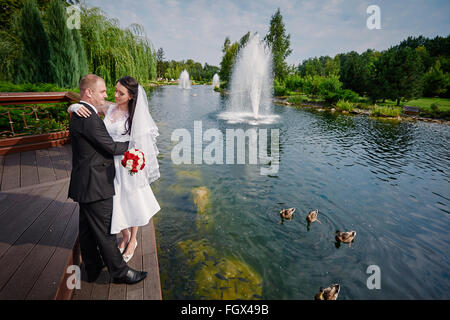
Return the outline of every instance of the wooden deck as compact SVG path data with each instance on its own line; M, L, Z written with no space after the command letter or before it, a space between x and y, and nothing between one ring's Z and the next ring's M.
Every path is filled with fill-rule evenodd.
M133 257L127 264L134 269L147 271L149 276L143 281L134 285L116 284L112 283L109 274L105 268L95 283L89 283L85 281L86 277L83 268L82 273L82 277L81 290L75 290L72 300L161 300L162 298L160 285L159 272L157 257L155 236L153 222L150 222L147 226L139 228L137 236L138 246Z
M104 299L123 300L162 299L154 227L152 221L146 226L139 229L137 250L129 265L136 269L148 271L148 277L137 285L109 284L109 275L106 269L95 283L86 283L82 275L81 289L69 290L65 284L68 276L66 272L67 266L81 262L77 245L78 229L78 204L67 198L71 167L71 145L65 145L59 147L9 154L0 157L0 299Z

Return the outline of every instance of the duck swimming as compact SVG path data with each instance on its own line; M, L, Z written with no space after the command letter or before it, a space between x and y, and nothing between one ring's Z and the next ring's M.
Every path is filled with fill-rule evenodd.
M342 232L338 230L335 232L336 238L336 240L339 242L349 243L349 248L351 245L351 241L352 243L356 235L356 231L354 231Z
M316 221L320 223L322 223L317 219L318 213L318 209L312 211L310 211L307 216L306 219L308 223L311 223Z
M338 284L332 284L332 285L326 288L321 287L319 293L318 292L315 296L315 300L337 300L340 290L340 285Z
M291 220L292 220L293 216L293 212L294 213L296 209L294 208L287 208L289 209L284 209L280 211L280 216L282 219Z

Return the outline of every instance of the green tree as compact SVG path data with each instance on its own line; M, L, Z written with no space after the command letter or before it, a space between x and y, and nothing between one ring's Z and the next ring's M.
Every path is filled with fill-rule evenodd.
M3 30L7 30L11 27L12 19L13 21L13 16L18 13L23 6L23 1L19 0L2 0L1 4L0 5L0 29Z
M327 76L338 76L340 71L340 60L336 57L333 59L329 57L326 58L324 65L324 75Z
M88 64L88 63L84 46L82 40L80 32L78 29L75 28L71 30L77 54L78 60L77 58L79 79L75 79L76 83L77 82L84 76L89 73Z
M327 56L321 56L320 58L314 57L316 58L311 58L303 61L298 67L298 72L302 77L309 76L321 75L319 76L338 76L340 69L340 61L338 56L332 59L331 57Z
M164 55L164 51L162 47L160 48L159 48L156 55L157 63L157 76L159 77L163 77L165 73Z
M316 57L314 58L310 58L302 61L302 62L298 67L298 72L302 77L311 76L322 75L322 67L318 58Z
M22 41L23 47L22 57L18 63L18 69L16 81L21 82L37 83L40 82L53 82L54 76L54 72L50 60L50 52L48 36L46 32L38 9L34 0L26 0L21 12L19 19L19 27L20 25L19 37Z
M78 55L72 33L67 27L66 23L67 17L66 18L65 8L60 0L52 0L47 13L48 31L51 56L50 61L54 70L55 74L54 82L61 87L73 87L77 86L80 76L80 72L78 64Z
M146 35L143 27L137 24L133 24L129 27L121 30L118 19L110 19L98 8L87 9L82 7L81 22L81 33L86 52L88 62L89 70L105 79L107 85L112 86L121 77L125 75L130 75L134 77L141 83L156 78L156 53Z
M239 41L239 45L238 50L241 50L247 43L250 37L251 33L249 32L247 32L244 36L243 35Z
M444 74L441 68L440 62L441 61L437 60L434 66L433 66L425 73L424 78L424 96L431 97L437 96L441 96L446 93L450 84L450 77L448 73Z
M417 97L421 94L422 86L422 78L423 74L421 73L422 67L420 58L415 50L408 47L404 47L402 48L391 48L385 52L386 57L385 62L386 69L384 75L389 86L388 95L390 99L397 101L397 105L400 105L401 99L409 99Z
M231 75L234 63L239 52L247 43L250 37L251 33L247 32L244 36L242 36L238 42L231 43L229 37L226 37L222 50L223 54L222 60L220 64L220 70L219 74L220 80L226 82L228 86Z
M20 38L19 33L20 33L19 18L20 11L16 11L13 18L8 30L0 29L0 80L13 82L17 75L18 62L21 58L23 50L23 44Z
M14 16L19 14L24 5L25 0L2 0L0 3L0 30L6 30L10 29L12 22L13 24ZM39 0L35 3L38 7L38 10L42 12L46 11L48 8L51 0Z
M352 90L360 94L364 94L366 90L367 76L368 76L367 72L366 65L362 57L361 57L357 52L353 51L341 56L340 79L344 85L345 88Z
M275 14L271 18L269 31L265 38L265 39L272 51L273 57L273 65L274 75L276 79L284 80L288 73L288 66L286 62L286 58L290 55L292 51L290 48L290 35L286 34L286 30L281 13L279 7Z
M236 42L232 44L231 43L230 38L226 37L223 48L222 49L223 55L222 60L220 64L220 71L219 75L221 80L226 82L228 84L231 77L231 75L232 69L237 52L238 52L239 44L240 43Z
M206 63L205 62L203 69L203 79L211 82L214 75L215 74L220 72L220 68L219 68L216 66L210 65Z

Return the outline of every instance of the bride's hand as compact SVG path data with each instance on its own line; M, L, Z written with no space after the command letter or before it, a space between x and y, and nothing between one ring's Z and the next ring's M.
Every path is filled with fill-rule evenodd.
M81 107L76 111L75 112L78 116L88 118L86 117L90 117L91 113L87 107L83 106Z

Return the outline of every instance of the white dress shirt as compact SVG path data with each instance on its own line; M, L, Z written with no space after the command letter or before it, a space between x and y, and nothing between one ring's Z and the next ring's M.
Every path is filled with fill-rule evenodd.
M85 101L81 100L80 99L80 104L82 102L87 104L91 107L92 107L94 111L98 114L98 110L91 104Z

